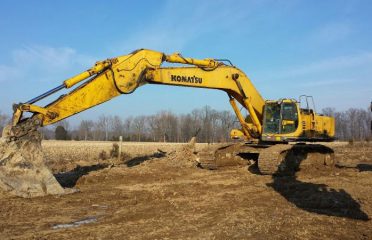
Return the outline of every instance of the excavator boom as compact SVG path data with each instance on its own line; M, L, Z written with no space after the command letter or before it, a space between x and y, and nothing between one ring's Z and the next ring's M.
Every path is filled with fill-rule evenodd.
M245 74L237 68L212 59L203 60L183 57L179 54L167 55L163 53L149 50L137 50L131 54L98 62L91 68L63 82L63 84L29 101L14 106L15 112L13 116L13 132L6 133L7 136L17 136L27 134L23 131L17 130L17 128L23 120L22 116L24 112L34 112L33 120L42 127L52 124L107 101L122 94L132 93L136 88L145 84L158 84L216 89L224 91L228 94L234 110L240 120L242 127L248 138L255 136L259 136L262 131L262 114L265 101ZM81 85L69 93L60 97L51 103L43 107L35 105L36 102L64 88L70 88L80 83ZM233 102L234 98L247 109L254 125L248 126L243 119L239 110ZM163 62L184 64L183 66L173 67L161 67Z

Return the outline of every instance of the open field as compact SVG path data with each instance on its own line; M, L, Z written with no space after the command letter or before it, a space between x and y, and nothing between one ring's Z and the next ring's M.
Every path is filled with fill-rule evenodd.
M339 166L333 170L300 172L294 177L276 177L259 175L254 166L229 167L213 171L196 168L192 154L183 144L161 143L123 143L123 150L127 154L121 159L102 160L98 157L102 150L109 152L113 144L109 142L78 142L44 141L43 145L46 162L64 188L77 188L78 192L61 196L50 196L27 199L12 196L4 192L0 194L0 239L355 239L372 239L372 148L372 144L359 144L333 143ZM196 150L203 148L207 144L196 144Z

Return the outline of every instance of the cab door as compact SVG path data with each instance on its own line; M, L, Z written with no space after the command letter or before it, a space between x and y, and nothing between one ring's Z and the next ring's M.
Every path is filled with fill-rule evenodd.
M283 102L281 105L281 127L280 134L288 134L292 133L296 131L298 126L298 116L297 107L295 103L293 102Z
M268 134L273 135L280 134L281 128L281 106L279 103L275 102L267 102L265 105L264 117L263 132L264 134Z

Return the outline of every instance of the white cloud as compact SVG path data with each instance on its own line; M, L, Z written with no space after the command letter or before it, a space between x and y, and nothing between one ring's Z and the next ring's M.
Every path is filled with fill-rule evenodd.
M335 57L334 58L322 59L318 61L306 63L299 65L290 66L283 69L272 70L269 78L282 79L287 79L298 78L317 75L319 76L323 73L331 74L340 71L350 70L349 74L350 73L354 73L360 69L370 68L372 65L372 52L364 52L359 54Z
M0 83L3 82L8 81L12 79L17 79L21 75L19 71L13 66L4 65L0 65Z
M337 84L346 84L357 81L356 79L352 78L348 78L344 79L319 79L312 81L308 81L299 83L299 86L304 87L320 87L333 86Z
M0 82L33 81L35 82L42 81L56 77L58 80L62 81L61 77L71 75L73 71L85 69L93 65L96 59L88 56L77 53L74 49L66 47L55 48L48 46L25 46L25 47L18 49L12 51L10 61L8 64L0 64Z
M201 38L217 31L221 33L236 25L242 18L246 17L249 12L253 12L256 7L263 4L253 1L246 4L250 8L246 9L237 4L233 4L225 1L215 1L211 2L197 1L186 2L178 1L167 1L163 9L159 11L154 21L147 23L144 28L135 31L126 39L122 42L113 45L109 51L114 55L128 53L136 49L144 47L170 53L181 50L197 38ZM61 81L70 76L80 72L93 65L95 61L100 59L82 54L70 47L34 46L24 46L11 52L10 63L0 63L0 82L17 82L21 81L44 82L53 80L57 80Z
M321 26L320 28L316 29L310 37L310 41L322 44L329 44L343 39L349 36L353 31L353 26L348 22L330 22Z
M136 32L133 32L128 38L112 47L111 51L116 53L120 52L129 52L139 48L147 48L165 52L182 51L182 49L196 39L207 35L214 32L218 29L218 33L222 34L230 28L237 26L240 20L245 17L257 7L261 3L253 1L246 3L247 8L243 7L239 4L232 4L227 1L215 1L211 2L205 1L167 1L165 6L157 15L155 20L145 25L145 27ZM211 44L214 44L212 39Z

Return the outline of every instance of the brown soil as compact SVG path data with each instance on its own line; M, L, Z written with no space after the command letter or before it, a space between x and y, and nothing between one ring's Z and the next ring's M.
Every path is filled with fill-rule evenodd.
M255 166L230 167L213 171L200 169L191 161L192 154L189 150L180 148L166 153L155 151L146 155L130 157L124 160L70 159L66 162L56 162L50 157L47 162L63 187L76 188L79 192L66 195L58 195L26 199L13 196L7 193L0 193L0 239L355 239L372 239L372 187L372 145L355 144L351 145L336 147L336 156L339 161L338 167L332 170L302 172L293 177L275 177L258 175Z

